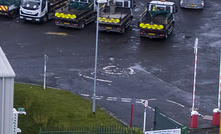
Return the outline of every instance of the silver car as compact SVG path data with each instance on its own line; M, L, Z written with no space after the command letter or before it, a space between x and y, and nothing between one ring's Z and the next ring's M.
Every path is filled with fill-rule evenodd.
M185 8L198 9L203 9L204 5L204 0L180 0L180 4L181 8Z

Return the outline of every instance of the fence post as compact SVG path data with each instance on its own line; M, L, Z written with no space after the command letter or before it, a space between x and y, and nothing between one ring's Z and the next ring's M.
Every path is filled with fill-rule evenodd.
M41 134L41 126L40 129L39 134Z

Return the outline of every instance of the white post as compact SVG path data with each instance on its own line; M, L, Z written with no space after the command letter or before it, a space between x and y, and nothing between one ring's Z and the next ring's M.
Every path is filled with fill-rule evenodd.
M146 120L146 108L144 108L144 116L143 129L144 134L145 132Z
M195 99L195 92L196 78L197 62L197 58L198 46L198 38L196 38L194 47L195 59L194 75L193 89L193 95L192 100L193 98L192 103L192 111L194 111Z
M143 129L144 134L145 133L146 119L146 109L148 106L148 99L147 99L143 102L144 108L144 116Z
M44 84L43 88L45 89L46 83L46 64L48 60L48 56L46 54L44 57Z
M99 11L99 2L97 5L97 16L96 31L96 41L95 56L95 65L94 80L94 86L93 101L93 105L92 110L95 115L95 106L96 92L96 81L97 77L96 79L97 75L97 59L98 45L98 25L99 21L98 23Z
M219 79L219 87L218 100L218 110L220 110L220 103L221 89L221 48L220 50L220 66Z

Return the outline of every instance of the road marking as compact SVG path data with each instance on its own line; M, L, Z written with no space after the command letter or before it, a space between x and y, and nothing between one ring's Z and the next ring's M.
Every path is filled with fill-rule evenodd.
M103 99L103 96L95 96L97 97L94 99L99 100ZM94 98L92 97L91 97L92 99Z
M161 115L165 117L166 119L166 117L170 120L182 126L184 126L184 125L169 117L162 113L158 113Z
M184 125L180 123L169 117L167 118L169 119L182 126L184 126Z
M119 68L113 65L109 66L107 66L102 69L104 70L106 74L114 75L118 75L129 74L131 75L135 73L135 72L132 68L128 68L124 69L123 68Z
M107 99L105 100L110 101L117 101L117 97L107 97Z
M142 102L146 100L144 99L136 99L136 103L144 103Z
M80 76L84 76L82 77L94 80L94 78L92 77L87 76L80 74L78 75ZM113 82L109 80L97 79L97 81L106 82L112 83L110 82Z
M213 120L213 116L207 115L206 114L203 118L204 119L213 121L211 120Z
M182 107L186 107L185 106L179 103L169 100L167 100L167 101L178 105Z
M131 102L131 98L121 98L121 101L124 102Z
M88 97L90 95L88 94L80 94L83 96Z
M61 35L65 36L69 34L65 33L61 33L51 32L47 32L44 34L50 34L57 35Z
M136 103L143 103L145 100L146 99L136 99ZM152 101L157 99L148 99L148 101Z

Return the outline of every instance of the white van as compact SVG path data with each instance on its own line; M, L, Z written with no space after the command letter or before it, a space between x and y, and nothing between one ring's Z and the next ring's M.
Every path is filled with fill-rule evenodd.
M204 5L204 0L180 0L180 4L181 8L185 8L198 9L203 9Z

